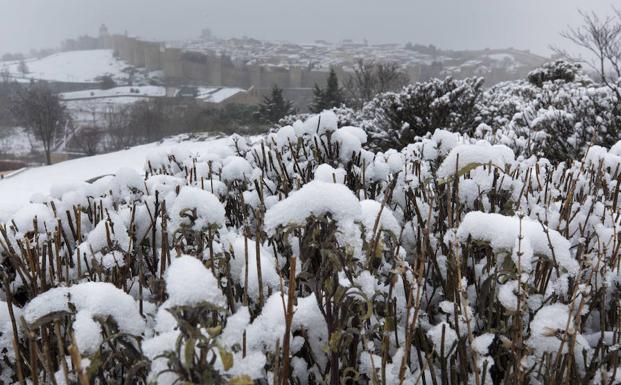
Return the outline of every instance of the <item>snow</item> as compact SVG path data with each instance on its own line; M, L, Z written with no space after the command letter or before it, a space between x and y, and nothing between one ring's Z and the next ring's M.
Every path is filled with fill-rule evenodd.
M337 130L338 123L336 115L332 110L326 110L319 114L313 115L306 120L305 120L303 124L294 124L294 127L298 136L317 134L323 134L327 132L332 132Z
M30 153L33 146L37 147L37 144L29 134L25 128L17 127L11 128L4 128L0 130L0 154L20 156L26 155Z
M236 312L227 318L227 322L225 327L220 337L220 341L222 341L226 346L231 347L242 340L240 338L243 334L243 332L250 323L250 315L248 307L243 306L238 308Z
M274 233L279 226L295 225L300 226L306 224L306 219L312 216L319 217L325 214L331 214L332 218L337 221L340 229L344 230L353 227L354 221L360 219L362 215L360 202L348 188L340 184L312 181L293 193L286 199L278 203L268 210L265 216L265 228L269 235Z
M517 295L518 285L518 280L513 280L499 286L498 291L498 299L502 306L509 311L513 312L518 310L518 299Z
M15 359L15 352L13 348L13 340L14 334L13 330L7 302L0 300L0 357L6 357L13 360ZM13 305L12 308L15 318L19 320L22 315L22 309L19 308ZM18 326L18 335L22 335L22 328Z
M222 169L221 175L223 180L228 181L239 180L243 180L251 177L253 172L253 168L247 160L241 157L237 156L233 156L228 158L224 160L224 165Z
M430 338L434 346L435 351L439 354L442 353L446 356L449 355L446 353L452 352L453 345L457 340L457 334L453 328L449 324L445 322L441 322L429 329L427 332L428 337Z
M171 228L176 229L185 226L190 226L194 230L199 231L207 229L210 225L223 226L225 223L225 209L216 196L209 192L196 187L184 186L177 197L171 210ZM193 221L188 216L194 217Z
M279 147L282 147L290 144L291 143L296 143L297 141L295 130L292 126L284 126L279 129L276 134L276 140Z
M537 221L527 218L510 217L499 214L478 212L469 212L463 219L457 231L457 236L464 242L469 236L474 239L489 242L494 251L500 251L505 250L512 251L520 234L525 237L521 243L529 243L534 254L546 256L551 260L555 259L558 264L568 272L574 274L578 271L579 265L570 252L570 242L566 239L556 230L548 229L549 239L543 231L545 227Z
M215 103L220 103L240 93L246 92L246 90L240 88L230 87L198 87L198 93L196 99L204 102Z
M344 183L346 172L343 168L338 168L336 169L331 166L327 164L320 164L315 170L314 179L318 181L330 183Z
M103 50L70 51L55 54L39 59L27 61L28 74L21 74L18 69L20 63L14 63L6 66L13 77L17 77L23 79L31 79L64 82L75 83L86 83L97 82L97 78L103 75L110 75L114 77L118 77L123 75L123 69L127 67L125 63L115 58L112 50ZM0 63L0 68L4 68L3 63Z
M92 231L88 234L87 241L90 249L96 252L108 248L109 242L115 247L118 247L125 251L128 251L130 241L127 229L120 218L115 215L110 219L104 219L100 221Z
M399 236L401 228L390 208L385 206L382 209L381 203L374 200L364 200L360 202L362 213L362 222L365 228L367 240L371 240L374 235L373 232L378 216L379 218L377 231L385 230L391 232L397 239Z
M616 154L616 152L619 152L619 143L617 143L617 149L613 146L610 151L603 147L599 146L592 146L588 151L585 157L586 162L590 163L596 167L599 167L600 163L605 167L608 168L614 172L615 170L620 169L621 171L621 155Z
M281 294L280 292L275 292L267 299L263 307L262 311L246 329L246 337L249 350L258 350L268 352L273 351L276 345L278 339L282 339L285 330L284 317L284 312Z
M257 261L256 244L255 240L251 239L244 240L244 237L236 237L231 240L226 240L227 248L232 248L233 257L229 260L231 276L238 284L244 284L245 280L246 264L246 248L245 244L247 241L248 275L248 284L247 289L248 295L252 298L257 299L259 295ZM270 250L264 246L260 244L260 257L262 280L264 287L264 295L271 289L278 289L280 281L276 269L274 256Z
M213 275L211 271L206 268L201 261L194 257L188 255L174 258L165 275L166 289L169 296L167 303L167 307L181 306L187 305L191 306L206 302L216 306L223 307L227 304L216 279Z
M161 86L124 86L122 87L116 87L109 89L97 89L69 92L62 93L58 95L64 102L83 99L102 99L127 98L130 100L133 98L156 97L161 97L166 96L166 88Z
M465 168L471 165L484 165L490 163L494 166L504 170L506 165L512 165L515 159L515 156L512 150L508 147L504 145L492 145L483 141L476 144L470 144L458 145L451 150L438 169L437 174L438 178L445 178L461 171Z
M336 131L333 135L334 140L339 144L339 151L341 160L346 161L350 160L353 156L357 155L362 149L362 144L361 140L360 135L357 135L350 130L345 130L341 128Z
M79 182L83 182L100 176L113 174L123 167L129 167L141 173L148 155L166 153L174 149L180 149L200 153L232 153L232 141L228 138L218 139L207 141L183 141L173 138L160 142L143 145L120 151L62 162L54 165L31 168L13 177L0 180L0 222L8 219L10 215L26 204L34 194L48 194L53 185Z
M25 321L31 325L38 323L44 317L55 312L71 312L71 307L75 308L77 321L74 325L74 332L78 347L82 353L93 353L93 348L100 345L101 339L101 329L99 324L93 321L93 317L99 316L104 317L109 316L113 318L121 332L136 336L140 336L144 329L144 321L138 311L138 306L132 297L110 283L100 282L86 282L66 288L60 287L51 289L37 296L26 305L23 312Z
M52 212L46 205L39 203L31 203L18 210L11 218L20 232L25 233L31 232L35 230L35 223L34 219L36 219L36 230L40 233L46 233L46 228L51 231L55 225L54 217Z
M489 348L495 337L495 335L491 333L486 333L481 335L474 338L472 345L473 349L480 355L485 355L489 354Z
M441 129L416 138L404 149L373 150L373 131L361 131L352 117L336 110L317 116L305 117L262 137L261 143L237 136L205 143L171 140L131 149L138 154L95 157L66 163L100 172L104 162L117 162L110 175L88 184L82 170L49 168L55 183L9 213L21 232L8 223L6 241L11 246L26 245L33 250L55 244L46 234L30 235L34 215L51 226L76 204L80 204L82 239L73 241L67 222L60 223L68 238L56 252L66 261L80 253L96 275L67 266L69 282L52 284L59 287L25 301L24 318L35 327L50 312L70 313L78 348L86 356L98 350L107 355L111 347L102 341L101 313L132 319L121 326L133 333L129 341L142 348L150 368L148 381L169 384L186 381L182 373L166 372L169 354L184 361L183 352L202 351L194 341L206 339L218 347L206 357L220 373L263 379L273 377L276 344L283 345L288 296L295 295L291 335L292 373L302 385L310 373L322 373L329 364L331 342L325 317L329 302L324 290L329 289L347 306L334 302L343 328L355 327L350 317L363 317L368 330L390 330L389 338L367 333L367 341L360 341L355 370L369 377L376 372L386 350L392 357L385 366L386 383L398 383L406 331L411 322L425 334L434 351L426 350L427 372L413 360L402 383L412 384L422 375L430 379L429 370L440 374L443 329L445 357L454 353L453 347L460 338L469 360L467 382L473 383L471 364L489 370L499 358L497 346L508 343L518 326L528 347L521 362L530 382L539 382L535 368L554 361L562 340L575 335L576 371L582 374L601 335L606 349L613 349L615 328L596 306L613 302L619 279L617 260L619 217L613 208L618 175L612 169L620 148L592 147L571 162L558 163L523 151L522 142L494 136L498 128L480 125L473 135L487 137L486 141ZM162 267L165 290L156 285L138 287L140 260L136 247L155 259L152 269L143 269L147 282L156 282ZM330 218L336 244L326 247L315 228L307 226L310 217ZM190 341L186 327L206 307L209 311L209 326L201 321ZM89 279L110 280L129 272L128 281L114 282L128 293L101 283L84 283ZM496 304L507 322L496 323L481 307ZM396 316L389 321L382 310L366 301L395 304ZM453 174L458 154L461 173L453 186L437 178ZM290 292L291 256L296 256L297 291ZM29 297L27 280L17 276L9 284ZM354 159L332 150L338 145L359 152ZM161 214L152 222L156 190L159 194ZM231 354L234 364L225 371L220 354ZM264 302L260 302L257 261L260 265ZM9 265L4 240L0 234L0 254ZM308 259L304 247L318 247L318 254ZM0 194L10 195L2 190L19 175L0 182ZM87 207L94 201L102 215L94 215ZM407 320L406 305L411 298L414 308ZM68 295L73 302L75 290L79 307L68 306ZM455 276L455 262L462 263L461 277ZM340 340L342 349L351 348L348 337ZM257 237L258 218L263 218L263 232ZM139 245L130 234L146 234ZM145 315L135 317L138 299ZM264 207L254 182L262 185ZM279 161L276 166L264 162L268 157ZM171 263L159 258L167 250ZM336 270L325 270L325 260ZM482 165L491 163L503 172ZM84 285L104 285L91 290ZM43 173L40 184L49 183Z
M544 306L536 313L530 324L531 335L527 342L538 354L542 354L546 352L558 352L562 342L563 334L567 337L567 334L575 335L576 341L575 354L580 357L582 356L582 349L589 349L588 341L581 335L576 333L574 319L575 315L570 312L567 305L559 303ZM567 352L568 348L568 344L565 340L562 351Z

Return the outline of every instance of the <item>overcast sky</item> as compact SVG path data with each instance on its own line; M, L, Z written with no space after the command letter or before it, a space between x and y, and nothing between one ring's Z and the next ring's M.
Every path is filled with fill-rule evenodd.
M154 39L171 40L197 37L203 27L208 27L217 35L223 37L249 36L262 39L310 42L319 39L336 41L348 38L358 40L366 38L371 42L416 42L451 49L503 48L510 47L529 49L538 53L547 54L549 44L562 44L558 34L569 24L579 23L578 9L593 10L601 14L612 14L611 5L620 0L0 0L0 53L42 48L57 47L63 39L84 34L96 35L100 24L105 23L111 32L122 33L127 30L130 35Z

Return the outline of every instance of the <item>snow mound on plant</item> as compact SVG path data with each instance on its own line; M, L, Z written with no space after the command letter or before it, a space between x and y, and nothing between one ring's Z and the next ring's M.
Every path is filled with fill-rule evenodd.
M478 212L469 212L463 219L457 231L458 238L464 241L469 237L478 240L489 242L494 251L500 251L505 250L512 251L520 234L521 227L522 242L527 242L535 254L543 255L555 261L569 273L574 274L578 272L580 266L570 253L570 242L557 231L548 228L534 220L527 218L510 217L499 214Z
M222 307L226 306L226 300L221 290L218 285L217 279L213 276L212 272L205 267L201 261L194 257L190 256L182 256L174 259L169 267L166 271L165 279L166 283L166 289L169 296L167 303L169 307L187 305L194 305L206 302Z
M514 152L508 147L504 145L491 145L489 142L481 141L475 144L466 144L455 146L449 153L441 164L437 171L438 178L446 178L456 173L460 173L463 169L475 165L483 165L491 163L492 165L502 169L507 165L511 165L515 160Z
M31 325L37 324L47 316L57 313L71 313L75 308L76 318L73 326L77 345L80 351L84 353L92 353L102 342L101 327L94 319L100 317L104 318L109 316L115 321L120 331L127 334L138 336L143 332L145 323L138 311L138 306L132 297L110 283L100 282L86 282L66 288L62 287L51 289L39 295L27 304L23 312L25 321Z
M223 226L225 223L225 208L215 195L210 192L194 187L186 186L181 189L179 194L175 200L171 210L172 214L172 221L171 225L175 228L192 225L192 229L197 230L201 230L207 228L211 225ZM190 217L195 217L193 225Z
M360 203L351 190L344 185L317 181L312 181L303 186L300 190L292 193L289 197L270 208L265 215L265 229L268 234L273 234L279 226L295 225L300 227L306 223L306 219L312 216L318 217L329 213L342 229L351 228L356 220L360 219L362 215Z

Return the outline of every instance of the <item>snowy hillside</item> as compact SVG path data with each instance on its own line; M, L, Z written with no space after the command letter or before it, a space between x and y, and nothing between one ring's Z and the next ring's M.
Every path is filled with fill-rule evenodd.
M19 80L26 81L30 79L74 83L93 83L98 81L97 78L105 75L109 75L116 79L123 79L128 76L122 71L128 67L125 63L115 58L112 50L87 50L85 51L71 51L54 54L44 58L26 61L27 73L20 72L20 62L8 62L4 63L0 62L0 70L8 70L12 78Z
M81 100L90 99L97 99L118 98L122 97L126 98L137 97L161 97L166 96L166 88L159 86L123 86L121 87L116 87L108 89L97 89L69 92L62 93L58 96L64 101Z

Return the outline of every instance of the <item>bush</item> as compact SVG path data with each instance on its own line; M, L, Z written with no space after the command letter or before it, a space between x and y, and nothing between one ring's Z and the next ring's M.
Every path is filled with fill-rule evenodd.
M435 79L428 82L418 83L404 87L402 91L396 93L392 92L381 94L365 105L361 113L362 119L370 122L368 129L372 144L380 149L397 148L402 148L413 141L415 137L424 135L437 129L447 129L452 131L471 132L476 128L476 120L478 113L478 103L482 94L483 78L471 78L463 80L456 80L452 78L447 78L443 80Z
M580 65L575 63L570 63L563 60L557 60L557 61L545 64L541 67L532 71L528 75L528 81L532 84L538 87L542 87L545 82L552 82L561 81L566 83L573 82L581 78L584 78Z
M4 305L0 309L0 366L3 383L36 378L42 383L54 376L65 383L118 384L124 383L301 384L413 384L423 379L428 384L600 383L617 375L617 336L620 332L618 220L621 141L611 148L592 147L585 158L555 165L543 157L520 158L507 146L439 129L401 149L377 153L363 148L369 138L361 128L339 125L335 112L327 111L252 141L236 136L190 146L149 154L143 174L125 167L109 179L58 188L2 221L0 232Z

